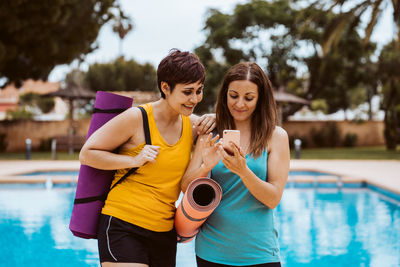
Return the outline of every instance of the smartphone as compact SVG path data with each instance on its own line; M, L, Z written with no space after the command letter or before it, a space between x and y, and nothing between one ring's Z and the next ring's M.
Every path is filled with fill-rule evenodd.
M232 154L233 153L230 143L231 141L239 147L240 147L240 131L238 130L224 130L223 133L223 148L228 152Z

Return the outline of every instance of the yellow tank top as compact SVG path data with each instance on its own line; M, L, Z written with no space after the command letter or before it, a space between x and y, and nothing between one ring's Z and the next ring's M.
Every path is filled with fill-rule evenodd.
M113 216L130 223L150 230L160 232L169 231L173 229L175 209L175 203L179 196L181 179L189 162L193 142L191 125L189 117L181 116L182 120L182 131L181 136L177 143L173 145L169 145L163 138L159 132L155 122L151 103L143 106L147 112L152 145L160 146L159 153L154 164L149 162L137 169L135 173L126 178L125 180L110 191L102 211L103 214ZM139 153L146 143L143 143L132 149L121 151L118 153L134 156ZM114 176L113 184L121 178L129 169L123 169L117 171Z

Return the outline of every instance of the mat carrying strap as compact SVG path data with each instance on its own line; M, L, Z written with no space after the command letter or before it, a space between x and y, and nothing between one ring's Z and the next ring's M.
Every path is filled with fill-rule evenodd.
M135 172L138 168L139 167L134 167L136 168L132 168L117 181L110 189L107 193L97 196L82 198L75 198L74 203L75 204L80 204L87 203L100 200L101 201L105 201L109 192L110 191L116 186L122 182L128 177ZM139 106L138 108L139 108L142 114L143 123L143 127L145 136L145 142L147 145L151 145L151 140L149 127L148 118L147 114L144 108ZM113 113L114 109L110 112L106 112L103 110L99 112L110 113ZM94 112L98 112L100 111L98 110Z

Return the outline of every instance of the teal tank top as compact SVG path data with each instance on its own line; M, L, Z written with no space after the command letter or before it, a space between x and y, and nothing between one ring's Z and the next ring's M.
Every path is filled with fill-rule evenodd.
M212 169L212 178L220 184L223 192L222 198L220 204L202 226L196 238L195 245L196 255L205 260L221 264L241 266L242 265L252 265L271 262L280 262L278 238L278 233L274 223L274 211L270 209L253 197L241 180L239 176L229 171L221 161ZM249 154L246 157L248 167L261 179L267 179L267 153L265 150L262 155L256 159Z

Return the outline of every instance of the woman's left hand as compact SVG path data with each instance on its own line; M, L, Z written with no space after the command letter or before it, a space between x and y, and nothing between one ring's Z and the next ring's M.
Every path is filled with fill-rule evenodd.
M210 133L216 126L216 115L214 114L203 114L198 120L194 126L196 131L198 135L204 135Z
M221 145L220 150L220 152L222 156L221 160L228 169L232 172L240 176L243 175L248 168L244 153L243 152L237 145L232 142L230 142L230 144L233 150L233 155L228 154L222 147Z

